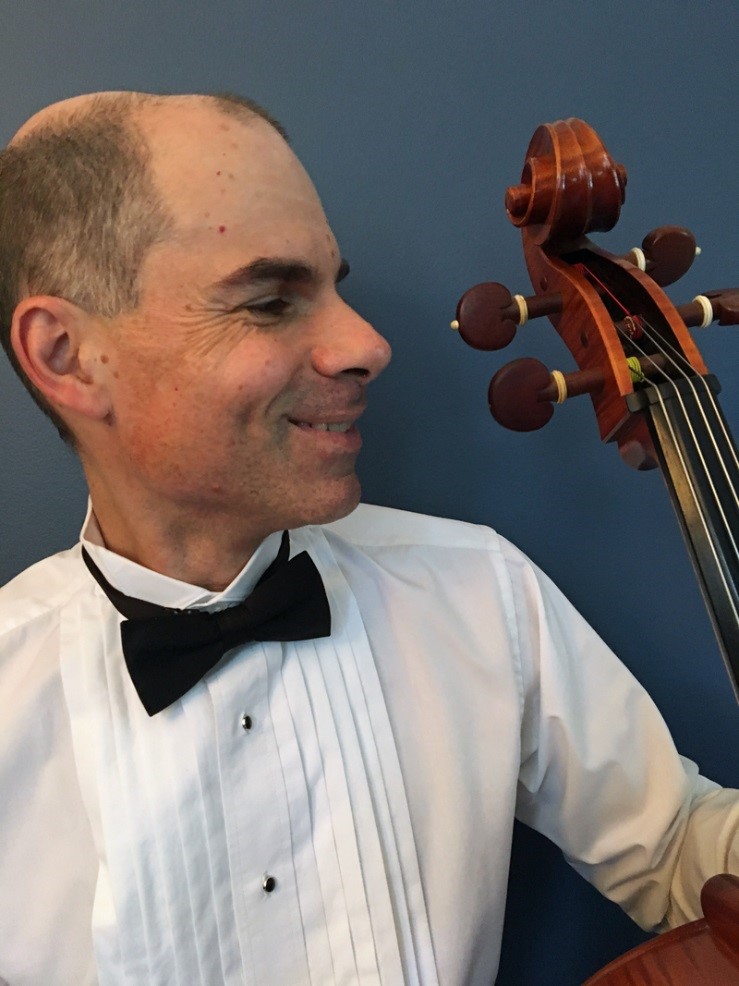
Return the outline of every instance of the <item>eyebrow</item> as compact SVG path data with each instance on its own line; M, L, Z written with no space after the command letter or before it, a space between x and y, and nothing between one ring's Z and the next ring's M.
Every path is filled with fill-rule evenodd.
M304 284L317 283L320 279L318 268L300 261L282 258L259 258L246 265L238 268L211 286L209 291L216 292L223 289L248 287L262 283L279 281L283 283ZM350 270L348 262L342 258L335 279L335 283L342 281L348 274Z

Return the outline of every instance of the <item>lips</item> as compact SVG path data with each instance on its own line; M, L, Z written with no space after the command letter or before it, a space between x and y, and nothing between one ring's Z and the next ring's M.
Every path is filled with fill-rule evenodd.
M318 451L331 455L359 452L362 443L360 434L355 424L359 415L355 413L347 416L331 415L331 420L327 420L328 416L321 415L321 419L316 419L289 418L290 424L294 426L306 440L312 439L312 447Z
M346 433L352 426L354 421L332 422L317 422L313 423L303 421L291 420L291 423L299 427L319 431Z

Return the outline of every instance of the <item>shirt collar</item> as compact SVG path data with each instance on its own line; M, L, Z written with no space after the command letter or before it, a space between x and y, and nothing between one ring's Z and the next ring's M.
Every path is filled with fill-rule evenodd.
M281 543L282 532L276 532L268 536L259 546L244 567L224 590L215 592L155 572L114 552L106 547L90 502L80 537L81 542L105 577L117 589L127 595L171 608L183 609L188 608L218 610L242 601L249 595L264 572L276 557Z

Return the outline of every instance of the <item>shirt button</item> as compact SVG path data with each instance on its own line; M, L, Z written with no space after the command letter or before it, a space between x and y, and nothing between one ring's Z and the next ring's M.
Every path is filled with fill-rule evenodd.
M241 725L244 730L247 731L251 730L252 726L252 719L248 714L244 714L241 719Z
M265 875L262 884L263 889L266 893L270 893L276 888L277 882L273 876L269 875Z

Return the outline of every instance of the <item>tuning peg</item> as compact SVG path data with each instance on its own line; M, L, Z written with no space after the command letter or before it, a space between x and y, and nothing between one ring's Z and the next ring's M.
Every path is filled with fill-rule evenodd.
M695 297L692 302L677 307L678 312L687 326L705 328L715 321L720 325L739 325L739 289L709 291Z
M588 370L565 374L558 371L550 372L544 364L534 358L521 358L508 363L495 374L489 385L488 398L491 414L500 425L515 431L532 431L543 427L553 415L553 402L562 403L567 397L587 392L594 393L602 387L604 374L599 370Z
M529 319L560 312L562 308L561 295L555 294L527 297L512 294L505 286L496 282L485 282L470 288L461 298L457 305L455 320L451 324L452 328L458 330L464 341L474 348L482 350L497 350L505 347L513 340L518 326L526 323Z
M653 230L643 239L641 248L635 247L623 258L647 273L659 286L665 286L675 282L689 270L695 258L701 252L691 231L685 228L676 226L663 226Z
M550 372L544 364L534 358L521 358L508 363L495 374L490 383L488 391L488 401L491 413L498 423L511 430L524 432L536 430L544 426L553 415L553 403L562 403L569 398L587 393L596 395L605 382L603 372L596 368L566 373L556 370ZM643 358L629 357L627 362L633 381L638 384L647 377L664 373L665 357L658 355Z

